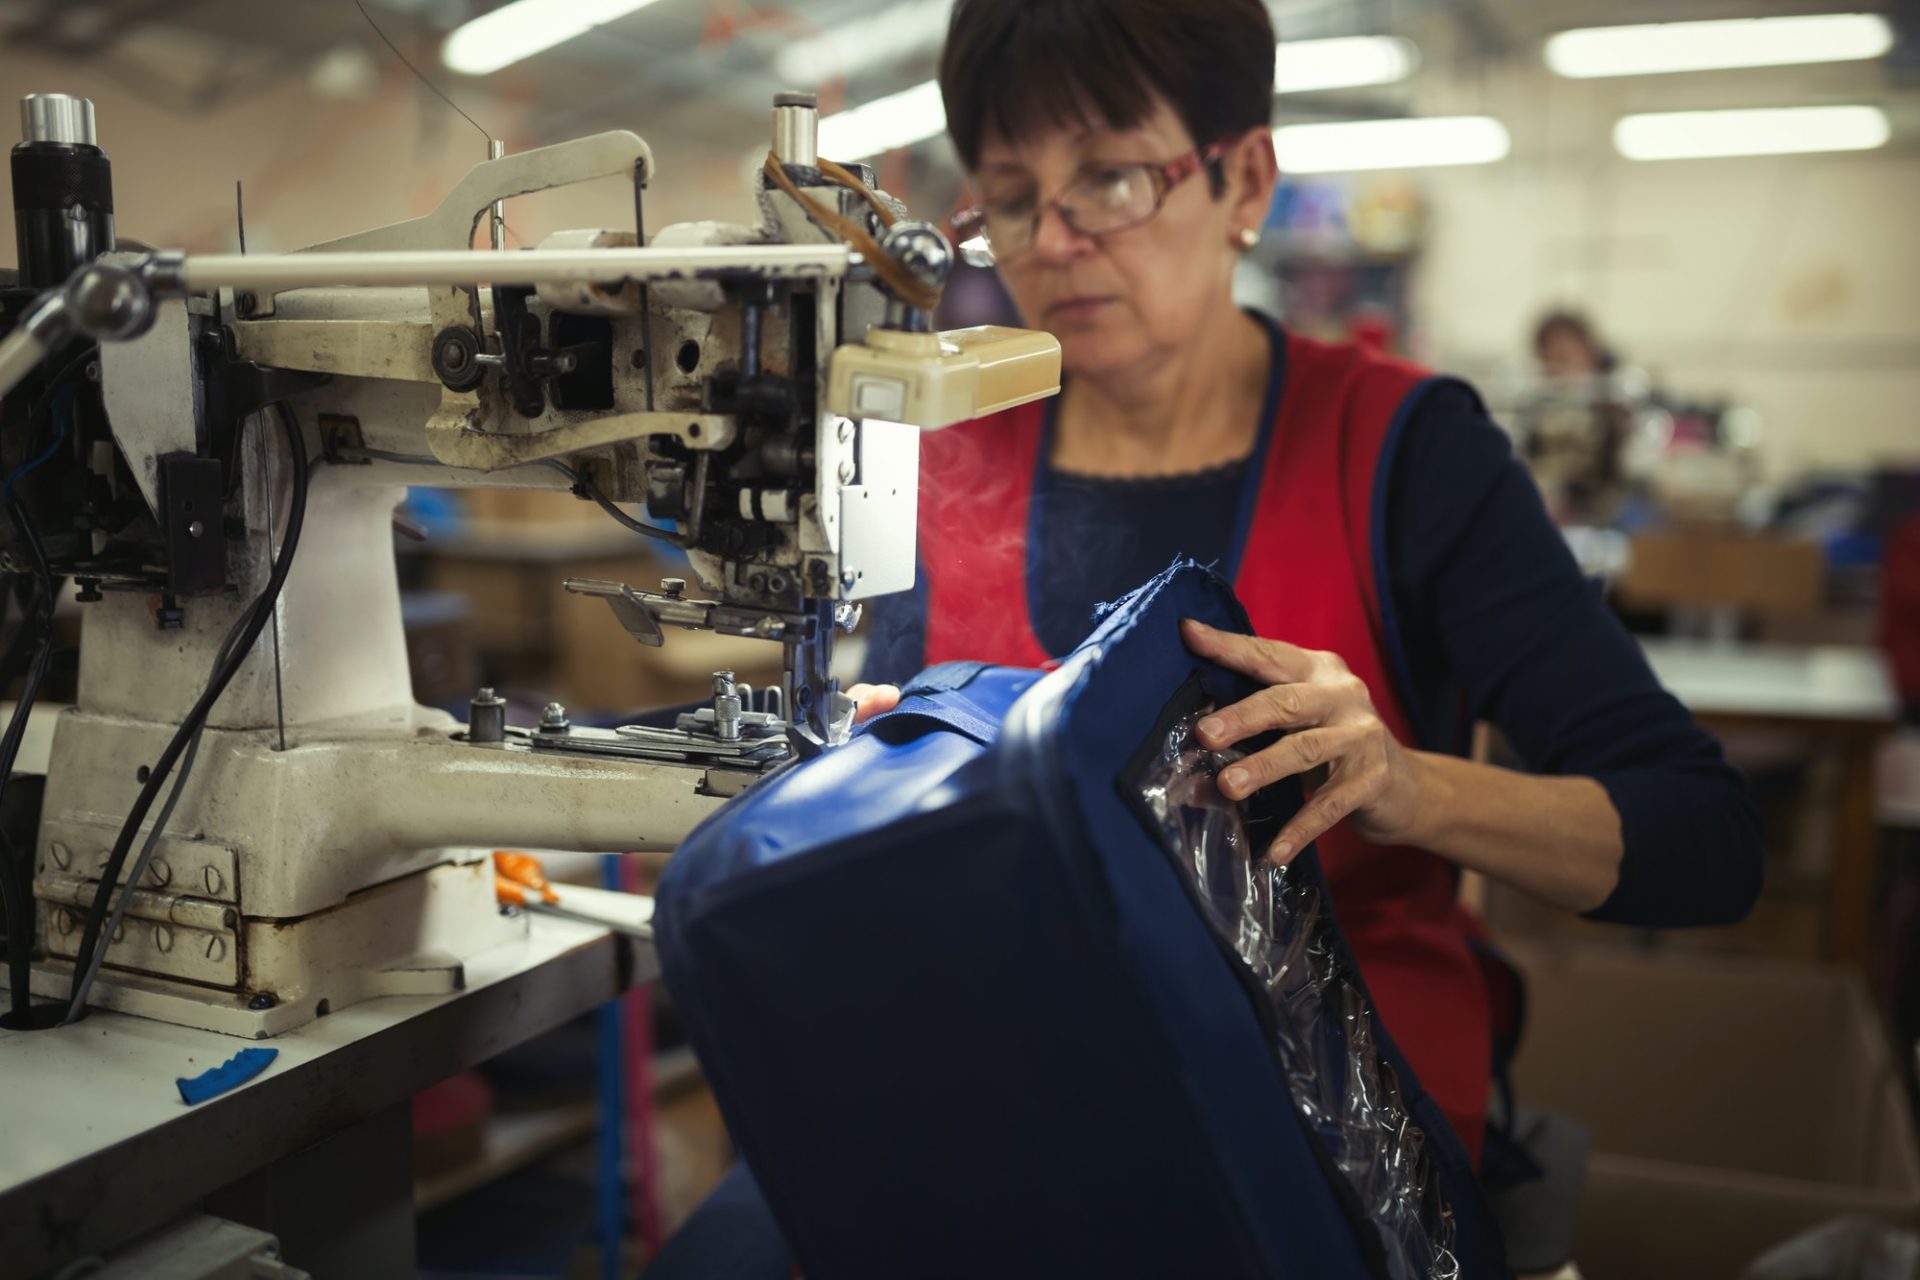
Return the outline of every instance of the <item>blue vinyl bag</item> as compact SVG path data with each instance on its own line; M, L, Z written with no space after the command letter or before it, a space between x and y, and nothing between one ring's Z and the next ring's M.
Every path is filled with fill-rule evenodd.
M1275 786L1240 804L1222 798L1212 777L1237 754L1205 752L1190 737L1199 714L1254 691L1246 679L1192 657L1179 637L1182 616L1245 633L1250 624L1225 581L1193 564L1176 566L1133 594L1052 674L954 663L927 671L847 745L760 784L708 821L680 847L659 887L655 927L666 981L741 1152L808 1280L921 1277L1474 1278L1506 1275L1501 1247L1464 1151L1381 1027L1335 918L1311 847L1283 871L1255 857L1300 803L1299 787Z

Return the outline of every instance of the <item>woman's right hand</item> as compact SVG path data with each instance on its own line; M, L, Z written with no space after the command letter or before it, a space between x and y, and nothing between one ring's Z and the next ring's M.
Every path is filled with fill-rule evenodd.
M847 696L855 701L854 723L860 724L894 709L900 701L900 689L895 685L857 683L846 690Z

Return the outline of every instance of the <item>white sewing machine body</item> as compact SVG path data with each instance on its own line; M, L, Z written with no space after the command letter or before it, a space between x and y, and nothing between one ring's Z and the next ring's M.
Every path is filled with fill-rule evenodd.
M448 849L670 850L702 817L793 753L822 749L844 733L847 707L828 676L832 632L858 615L854 601L912 586L919 432L1057 390L1059 348L1047 337L1001 329L942 338L786 190L764 181L757 228L706 223L667 228L637 249L638 230L564 232L522 255L470 251L471 234L504 198L612 175L651 177L651 152L635 134L615 132L479 164L433 214L287 255L170 259L140 336L99 345L98 382L119 459L95 457L95 474L133 477L171 556L164 567L116 568L100 533L61 568L87 585L77 704L57 719L35 859L34 892L47 959L34 970L36 995L66 997L85 919L110 851L156 760L187 716L228 633L266 583L290 498L289 461L266 414L290 410L312 458L303 531L272 621L212 711L188 782L103 959L91 1004L238 1035L269 1036L369 996L458 990L465 959L520 936L526 920L497 911L490 863ZM410 484L575 489L674 521L705 593L572 582L568 588L608 596L616 624L657 645L662 623L761 636L786 646L785 727L748 710L744 732L726 701L675 729L592 734L560 723L502 733L479 702L470 726L415 704L408 675L392 541L392 512ZM811 107L783 101L776 109L776 153L799 192L882 235L885 196L863 196L814 167ZM160 570L201 585L176 597L157 589ZM150 272L154 259L107 254L103 266ZM879 404L912 423L872 417Z

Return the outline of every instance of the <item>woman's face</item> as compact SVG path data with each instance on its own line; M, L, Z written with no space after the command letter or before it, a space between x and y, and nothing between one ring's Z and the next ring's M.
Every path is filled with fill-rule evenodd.
M1031 245L998 267L1027 324L1051 332L1060 340L1065 374L1095 378L1142 370L1189 345L1209 313L1231 305L1231 278L1243 228L1257 228L1263 219L1272 184L1271 151L1252 136L1234 145L1223 162L1227 180L1224 196L1215 198L1205 169L1170 188L1158 213L1140 225L1095 237L1073 230L1056 209L1043 210ZM981 203L990 208L1027 208L1054 200L1077 179L1117 165L1171 162L1193 152L1196 144L1177 114L1160 101L1151 116L1135 128L1074 127L1051 130L1016 143L990 137L984 144L974 181Z

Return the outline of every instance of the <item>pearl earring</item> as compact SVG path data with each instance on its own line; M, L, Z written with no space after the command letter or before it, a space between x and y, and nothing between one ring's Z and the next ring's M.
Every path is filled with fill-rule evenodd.
M1249 227L1241 229L1238 234L1239 243L1243 250L1250 250L1257 246L1260 237L1257 229Z

